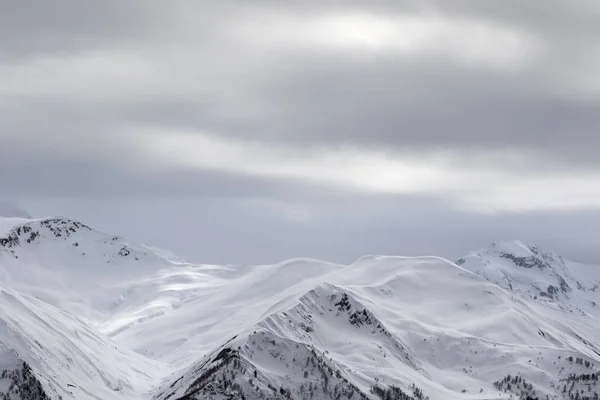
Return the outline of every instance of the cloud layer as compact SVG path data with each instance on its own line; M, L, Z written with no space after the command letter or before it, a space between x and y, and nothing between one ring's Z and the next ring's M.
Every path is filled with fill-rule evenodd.
M600 163L596 153L600 146L600 86L596 71L600 70L600 5L587 1L478 2L464 1L398 1L326 3L318 2L234 1L212 2L105 1L97 4L60 0L47 5L29 1L0 5L0 76L0 197L24 199L106 199L114 200L186 198L201 200L219 198L243 204L258 198L303 205L295 218L311 216L315 208L342 201L395 201L399 204L425 199L449 212L483 215L522 212L596 212L600 207Z

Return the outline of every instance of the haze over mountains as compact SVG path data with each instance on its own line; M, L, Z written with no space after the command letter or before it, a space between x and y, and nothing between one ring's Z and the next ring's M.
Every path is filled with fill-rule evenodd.
M32 217L24 210L19 207L15 204L11 202L5 201L0 201L0 217L28 218Z
M63 218L32 219L12 216L0 218L0 392L7 399L287 399L407 399L598 398L597 380L600 369L600 342L598 335L600 268L572 262L522 242L497 243L452 262L436 257L409 258L368 255L347 266L309 259L295 259L273 265L226 266L188 264L165 252L131 242L124 238L99 232L81 222Z

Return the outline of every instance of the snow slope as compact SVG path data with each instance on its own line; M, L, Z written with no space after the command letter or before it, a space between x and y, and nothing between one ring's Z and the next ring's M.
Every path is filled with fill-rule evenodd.
M30 367L50 398L77 399L118 398L126 399L139 398L139 394L149 389L158 376L152 375L150 371L160 371L164 366L128 350L121 349L77 319L43 302L20 295L0 284L0 353L5 353L4 360L8 359L12 365L4 365L3 369L13 369L24 361Z
M76 221L62 218L38 219L0 218L0 370L24 371L24 361L50 398L148 399L245 398L339 399L352 398L444 399L569 398L577 392L580 399L594 398L600 363L600 328L597 310L599 275L594 267L574 263L519 242L501 243L473 253L455 263L435 257L414 258L367 256L348 266L307 259L296 259L273 265L243 266L192 265L167 253L96 231ZM0 379L0 394L8 392L9 379Z

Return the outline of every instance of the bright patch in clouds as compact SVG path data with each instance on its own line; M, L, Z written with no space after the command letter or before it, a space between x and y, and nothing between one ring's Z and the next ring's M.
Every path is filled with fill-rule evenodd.
M261 46L322 48L327 51L336 50L344 50L353 52L398 53L414 56L423 55L442 56L450 58L464 65L508 69L524 66L540 49L540 43L529 32L521 32L498 25L467 19L456 19L435 15L380 15L365 12L343 13L340 12L315 16L297 15L264 14L250 18L240 24L236 31L243 40L250 40L254 46Z
M144 131L138 133L137 145L149 156L163 161L156 166L160 168L165 162L173 166L221 171L248 175L292 179L365 191L376 194L402 194L430 196L445 199L459 208L475 212L494 212L540 210L558 210L600 208L597 200L600 196L600 173L567 171L559 173L553 171L546 174L534 167L538 160L532 155L501 152L491 152L473 157L468 155L437 152L416 156L407 155L395 156L381 152L347 147L334 150L326 148L299 149L244 141L197 133L165 133Z

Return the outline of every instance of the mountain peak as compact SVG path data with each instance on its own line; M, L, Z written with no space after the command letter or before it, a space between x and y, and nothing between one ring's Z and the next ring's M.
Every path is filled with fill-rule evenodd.
M516 240L506 242L494 243L484 249L476 251L457 261L458 265L509 291L540 301L555 303L559 308L596 315L599 311L596 306L595 293L600 281L600 276L596 268L572 262L552 252L545 252L535 245Z
M494 243L485 250L485 254L496 255L504 259L513 261L515 265L525 268L537 268L542 270L546 268L552 268L557 265L564 266L564 261L562 257L554 253L544 252L534 244L530 244L517 240L513 241Z
M471 253L465 258L459 259L457 262L458 265L463 265L467 260L467 258L478 257L483 259L494 258L498 257L503 259L512 260L515 265L525 268L538 268L540 269L551 268L553 264L564 264L563 258L555 253L542 251L538 246L519 240L510 240L512 241L494 242L486 248L475 251Z

